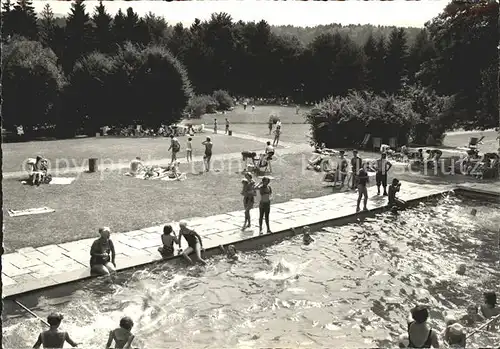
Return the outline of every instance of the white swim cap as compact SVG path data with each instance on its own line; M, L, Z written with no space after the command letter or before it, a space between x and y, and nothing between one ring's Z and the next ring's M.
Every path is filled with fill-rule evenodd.
M179 223L179 226L182 227L187 227L187 222L185 220L181 220Z

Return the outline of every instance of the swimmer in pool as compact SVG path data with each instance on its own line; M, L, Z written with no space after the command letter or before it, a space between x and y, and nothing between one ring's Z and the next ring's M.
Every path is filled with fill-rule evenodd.
M239 257L237 253L237 251L234 245L229 245L226 250L223 245L221 245L219 246L223 253L225 253L227 258L235 261L239 259Z
M446 329L444 338L445 342L449 344L450 348L466 348L466 336L465 329L462 325L458 323L453 323L455 324L449 325Z
M418 305L412 309L411 312L412 321L408 323L408 334L409 348L439 348L439 341L437 332L431 328L427 321L429 316L429 312L427 307L422 305Z
M77 347L77 343L76 343L70 338L68 333L63 331L59 331L59 327L63 319L63 315L59 314L52 313L47 317L47 321L50 327L49 330L43 331L39 336L33 348L40 348L41 344L45 348L63 348L65 342L67 342L73 347Z
M288 273L290 272L290 268L286 266L280 261L274 268L273 273L275 275Z
M482 295L484 295L484 304L480 306L482 316L483 316L487 319L489 319L500 314L500 308L497 307L497 296L495 292L486 292ZM496 321L493 321L489 326L488 324L487 330L494 330L496 327Z
M310 227L308 226L306 226L302 229L304 230L303 237L303 242L305 246L309 245L313 242L316 241L311 237L310 232Z
M106 345L106 349L109 349L114 340L115 345L114 348L117 349L129 349L134 338L134 335L130 332L134 324L131 318L127 317L123 317L120 321L119 327L109 333L108 341Z
M463 316L460 320L461 323L466 326L471 326L471 327L476 325L476 323L481 322L483 319L481 315L480 315L478 311L478 307L475 305L470 305L467 309L467 314Z

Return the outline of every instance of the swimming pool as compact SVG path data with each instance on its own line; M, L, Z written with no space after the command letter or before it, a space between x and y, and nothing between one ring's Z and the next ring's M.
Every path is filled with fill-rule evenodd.
M300 236L262 250L242 254L240 262L230 263L220 256L212 258L206 268L165 265L122 276L116 285L98 279L18 299L44 318L52 311L64 312L63 328L69 331L74 340L86 347L103 347L109 330L117 326L120 318L126 314L135 320L136 347L228 348L233 347L324 347L328 346L357 347L390 346L405 328L408 311L418 301L432 306L431 323L438 330L443 329L444 312L459 312L472 302L481 303L483 290L499 288L500 278L497 229L500 225L500 204L450 196L436 201L423 203L397 216L385 214L350 225L326 228L312 235L317 241L310 246L302 246ZM3 343L6 348L32 346L43 325L7 301L4 308ZM470 346L491 346L500 342L500 335L480 333L469 340ZM279 260L290 268L290 272L273 275L273 267ZM465 276L456 275L455 270L458 263L466 263L468 268ZM472 208L479 210L476 218L469 215Z

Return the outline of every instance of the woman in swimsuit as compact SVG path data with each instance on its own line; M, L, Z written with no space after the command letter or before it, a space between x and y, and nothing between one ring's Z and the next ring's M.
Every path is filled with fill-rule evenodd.
M42 344L44 348L63 348L65 342L67 342L73 347L77 347L77 343L76 343L70 338L68 333L63 331L59 331L58 329L62 321L63 317L61 314L52 313L47 317L47 321L51 329L45 331L40 334L33 348L38 349Z
M163 246L159 248L158 249L163 258L168 258L173 256L174 254L174 244L175 242L178 246L179 245L179 241L175 235L172 235L173 231L173 229L171 225L165 225L163 229L163 235L161 236L162 244Z
M244 227L243 225L242 230L251 227L251 221L250 210L253 208L256 194L255 183L250 173L245 173L245 177L242 181L243 186L241 194L243 195L244 210L245 218Z
M191 264L193 264L192 259L188 256L193 252L195 252L196 258L199 262L205 265L207 263L201 258L201 253L203 250L203 246L201 238L198 233L191 229L187 228L187 224L185 221L178 222L180 226L178 242L179 242L179 249L181 246L181 239L183 235L188 244L188 248L184 250L182 254L187 261Z
M418 305L411 310L411 317L414 320L408 323L408 339L409 343L408 348L439 348L439 342L438 337L436 331L432 330L427 322L429 315L428 308L422 305Z
M123 317L120 321L119 327L112 331L110 331L108 341L106 345L106 349L110 348L113 340L115 344L114 349L129 349L134 338L134 335L130 332L134 324L131 318L127 317Z
M116 267L115 258L116 255L113 243L110 237L110 227L104 227L99 229L100 238L99 238L93 242L90 252L91 257L90 262L91 272L96 274L103 275L108 275L114 272Z

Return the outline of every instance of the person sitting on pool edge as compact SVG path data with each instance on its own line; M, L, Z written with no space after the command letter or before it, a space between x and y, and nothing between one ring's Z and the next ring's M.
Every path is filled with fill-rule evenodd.
M394 209L402 208L406 207L406 202L396 197L396 194L400 191L401 185L401 184L398 179L394 178L391 185L389 186L388 191L388 205L390 209L396 208Z
M50 327L48 330L41 332L36 342L33 347L36 349L43 345L44 348L63 348L65 342L67 342L73 347L77 347L78 344L72 340L67 332L63 331L59 331L59 327L63 319L63 315L54 313L52 313L47 317L47 321Z
M174 256L174 244L175 242L178 246L179 245L179 241L175 235L176 234L172 235L173 231L173 229L171 225L165 225L163 229L163 233L161 237L162 243L163 246L158 248L158 250L162 256L162 258L168 258Z
M194 264L192 259L188 256L194 252L196 257L196 260L205 266L206 262L201 258L201 253L203 250L203 245L202 240L199 234L193 230L188 228L186 221L180 221L179 224L180 227L178 240L179 244L179 248L181 248L181 239L183 235L188 244L188 248L185 249L182 253L183 257L191 264Z
M113 242L110 238L110 227L104 227L99 229L100 238L96 239L92 245L90 252L91 258L90 260L91 272L95 274L102 275L108 275L115 272L116 265L115 260L116 255Z
M114 349L129 349L133 340L135 336L131 333L132 327L133 329L134 324L133 320L129 317L124 317L120 320L119 327L114 330L110 331L108 341L106 345L106 349L110 349L113 342L113 340L115 344Z

